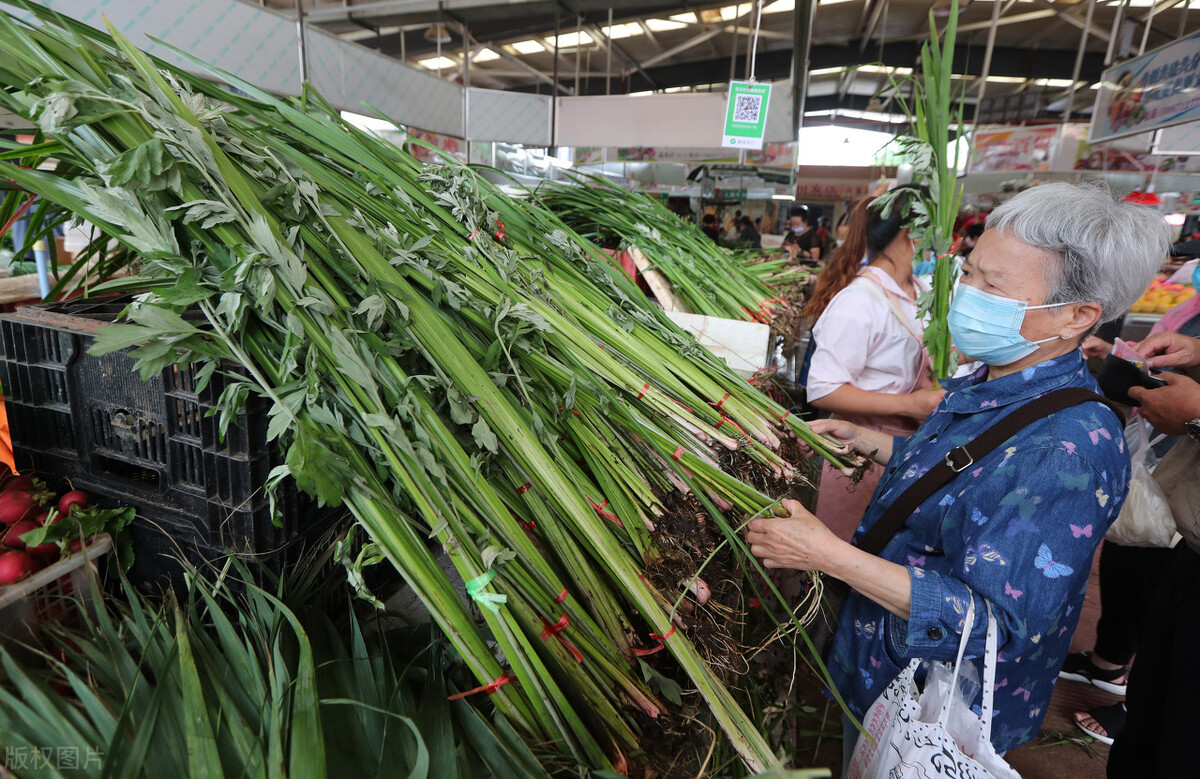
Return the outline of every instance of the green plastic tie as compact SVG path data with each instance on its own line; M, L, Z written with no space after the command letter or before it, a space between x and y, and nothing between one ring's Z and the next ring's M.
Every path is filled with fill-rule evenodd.
M490 584L497 574L497 570L493 569L466 583L467 594L478 604L494 613L499 613L499 606L507 602L507 595L481 591Z

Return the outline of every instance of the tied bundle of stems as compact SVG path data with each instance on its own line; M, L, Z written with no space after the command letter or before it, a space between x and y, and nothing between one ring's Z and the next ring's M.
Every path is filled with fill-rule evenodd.
M640 250L656 270L669 280L675 293L690 312L710 316L768 323L781 302L766 284L709 239L693 225L687 223L653 198L626 190L600 177L581 177L577 183L545 183L534 192L537 201L554 212L581 235L600 245L615 243L615 248Z
M220 369L232 379L219 404L225 425L253 392L271 401L268 435L286 450L286 463L272 471L269 488L288 477L327 504L344 503L413 588L499 711L531 742L550 744L583 767L610 768L654 762L652 734L689 715L708 718L752 771L776 762L768 744L729 687L730 675L693 643L687 629L705 605L689 595L707 561L692 561L681 581L646 575L671 547L654 533L679 503L704 515L721 536L720 545L755 573L745 579L759 599L780 598L739 537L739 522L780 509L773 498L729 472L754 476L756 485L784 485L800 477L779 450L782 441L800 440L838 463L847 453L812 432L669 325L599 253L543 209L515 203L466 167L425 166L389 143L348 126L314 93L283 101L227 74L209 70L238 93L152 61L114 31L111 37L27 3L38 27L0 14L0 101L55 140L4 153L2 176L94 223L138 256L138 274L104 284L94 292L138 291L125 323L100 329L96 351L131 348L145 376L182 362L198 364L201 383ZM449 554L484 624L461 602L430 549L430 539ZM706 705L685 707L664 671L683 677ZM53 156L70 176L30 169ZM812 646L797 621L788 640Z
M908 80L912 99L898 101L909 119L911 135L899 138L901 149L913 166L913 181L927 183L929 193L910 206L917 213L910 232L918 237L918 252L935 254L935 264L931 288L919 299L920 315L926 318L924 338L933 366L934 380L952 376L958 364L947 324L957 270L956 259L952 252L953 232L962 198L962 189L957 180L960 148L957 142L950 151L952 126L955 139L963 137L963 100L954 98L953 62L958 20L959 0L953 0L945 30L939 34L933 12L929 14L930 39L921 49L921 72ZM886 194L877 200L881 208L890 208L892 195ZM903 95L901 85L893 80L892 88L896 95Z

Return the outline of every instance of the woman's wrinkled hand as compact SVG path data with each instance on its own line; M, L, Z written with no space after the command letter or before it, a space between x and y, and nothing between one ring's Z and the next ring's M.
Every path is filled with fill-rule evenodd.
M828 559L827 551L830 545L845 543L836 537L823 523L794 500L785 500L781 503L790 513L788 517L779 518L775 517L758 518L749 522L747 538L751 553L760 558L765 568L771 569L780 568L810 571L820 571L821 561Z
M835 418L813 420L808 426L817 434L833 438L839 443L850 450L861 453L860 449L856 445L859 441L859 427L852 423ZM811 448L801 440L800 444L805 455L811 458L815 454Z

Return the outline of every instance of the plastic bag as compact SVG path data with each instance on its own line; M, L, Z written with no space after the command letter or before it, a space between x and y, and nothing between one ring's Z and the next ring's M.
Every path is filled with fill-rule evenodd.
M954 695L947 724L947 730L958 746L965 754L971 755L982 736L982 722L970 709L981 688L978 671L974 663L964 660L959 672L957 692L953 688L955 681L955 670L953 664L944 662L927 662L927 675L921 696L919 721L932 724L937 723L946 695Z
M1135 417L1126 425L1125 436L1131 459L1132 471L1130 485L1126 500L1117 519L1107 532L1105 539L1124 546L1165 548L1171 546L1177 531L1171 508L1151 471L1151 466L1153 455L1146 424L1140 417Z

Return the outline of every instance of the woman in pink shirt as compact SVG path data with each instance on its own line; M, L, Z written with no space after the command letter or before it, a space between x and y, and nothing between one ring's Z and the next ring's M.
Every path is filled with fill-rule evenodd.
M923 345L923 323L917 314L917 298L924 288L912 273L915 244L907 229L911 221L907 206L920 195L915 187L905 187L910 192L895 200L886 216L868 200L860 201L853 213L847 240L832 253L803 314L814 323L811 363L807 373L806 394L810 404L837 417L879 431L907 437L938 405L943 393L932 389L929 359ZM848 541L856 529L882 473L882 467L873 464L858 484L827 464L823 468L816 515L840 537Z

